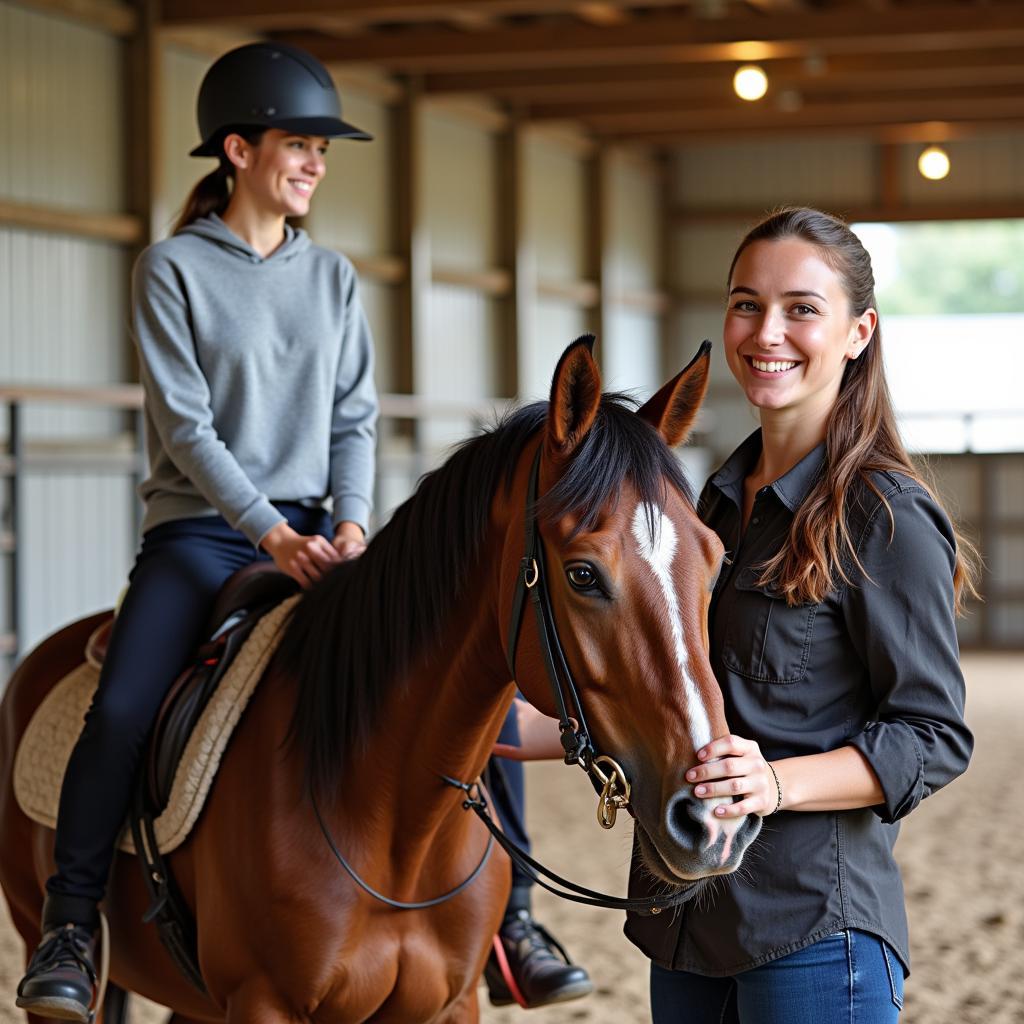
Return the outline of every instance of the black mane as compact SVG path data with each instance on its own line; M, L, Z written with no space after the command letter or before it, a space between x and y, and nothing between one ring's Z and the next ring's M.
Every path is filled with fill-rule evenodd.
M423 477L413 495L396 510L359 559L336 567L296 604L276 656L278 667L301 680L290 739L306 754L308 784L330 791L336 784L348 756L364 748L390 692L416 657L439 639L444 621L477 566L493 498L499 486L509 487L521 449L546 422L548 403L535 403L513 412L489 430L462 443L441 467ZM557 485L538 502L538 517L549 522L571 512L579 516L577 532L592 530L603 508L630 480L642 501L663 505L667 487L674 487L692 503L692 496L678 460L650 426L634 414L632 400L618 394L605 394L594 423Z

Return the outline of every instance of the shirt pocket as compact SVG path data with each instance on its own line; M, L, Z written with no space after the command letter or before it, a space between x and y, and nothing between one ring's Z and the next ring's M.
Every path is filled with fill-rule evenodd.
M727 668L750 680L775 684L789 684L799 682L806 674L812 639L813 625L818 604L788 605L784 597L772 587L757 585L759 573L751 567L746 567L727 585L734 589L722 660Z

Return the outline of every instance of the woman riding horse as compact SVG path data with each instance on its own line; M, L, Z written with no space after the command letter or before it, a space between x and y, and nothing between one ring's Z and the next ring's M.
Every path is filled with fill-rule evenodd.
M194 188L171 238L146 249L134 269L132 324L146 397L146 430L150 475L139 491L145 504L142 544L114 630L97 692L65 776L56 831L55 871L47 881L41 942L18 989L18 1005L40 1015L87 1020L92 997L98 915L116 840L126 815L138 758L163 696L199 642L217 592L234 570L266 557L305 587L334 565L363 551L371 504L377 401L373 381L373 342L359 301L355 271L343 255L311 245L308 235L287 225L286 217L304 217L324 172L329 137L368 139L369 135L341 120L337 95L326 70L302 50L256 43L230 52L208 71L198 99L202 141L192 155L219 157L218 167ZM327 493L333 498L333 523L320 504Z

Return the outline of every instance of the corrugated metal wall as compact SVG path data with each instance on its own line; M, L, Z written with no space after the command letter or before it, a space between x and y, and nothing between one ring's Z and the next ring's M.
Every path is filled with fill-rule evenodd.
M75 208L113 211L121 208L124 183L121 62L119 42L100 31L0 1L0 192L5 198L58 204Z
M583 280L587 277L586 254L586 173L584 156L570 146L546 139L529 138L526 153L526 189L527 193L526 232L529 237L537 278L561 283ZM542 297L536 304L527 346L520 354L520 393L523 398L534 400L548 397L553 367L567 343L588 330L586 311L566 300Z
M420 136L423 149L423 180L420 186L432 270L470 271L491 268L500 263L498 147L494 133L485 125L471 123L446 112L426 110ZM502 300L471 286L433 282L427 295L425 336L417 340L414 356L415 391L425 396L441 398L484 399L501 394ZM439 456L446 446L466 436L473 424L461 417L420 425L420 437Z
M635 292L656 292L664 286L662 260L662 232L668 228L662 221L660 168L651 161L623 152L615 152L610 157L608 182L607 215L610 254L606 262L604 286L613 295ZM663 335L660 317L655 313L619 305L612 308L605 324L602 361L606 389L636 392L646 397L684 364L670 362L663 350Z
M158 175L159 192L155 200L157 212L155 223L159 238L168 235L193 186L204 175L218 166L213 159L188 157L188 153L199 141L196 120L196 98L202 78L211 61L210 57L172 46L163 46L160 51L162 88L159 95L161 127Z
M607 156L604 332L599 351L608 386L647 394L690 359L705 336L716 343L708 424L719 457L757 424L733 389L719 343L727 262L747 224L735 222L665 224L660 197L662 167L640 155L612 152ZM100 31L0 1L0 197L113 213L125 209L122 43ZM119 245L0 227L0 378L7 382L106 382L131 379L127 340L126 256ZM529 244L525 287L540 293L528 307L518 359L520 397L546 397L554 362L568 341L591 328L597 314L580 294L593 287L593 152L571 140L527 132L524 152L525 232ZM341 89L346 117L375 134L372 144L336 142L307 226L314 239L378 269L362 273L361 294L377 340L378 383L383 392L399 389L399 273L388 273L397 250L393 97L344 82ZM128 484L81 473L73 478L32 481L26 492L37 512L23 538L32 572L26 632L30 639L73 614L110 601L127 570L132 550ZM837 211L878 202L879 150L870 143L836 139L682 147L670 168L672 203L687 210L770 207L783 202L809 203ZM428 106L423 116L421 193L433 272L475 272L498 266L503 255L500 124ZM436 397L485 398L508 392L503 374L507 297L471 279L461 284L434 281L424 302L425 322L412 357L416 391ZM190 188L213 162L186 156L196 140L194 99L211 56L170 45L162 49L162 130L157 223L167 230ZM943 183L925 183L915 172L916 147L905 146L897 157L898 187L908 203L1015 198L1024 191L1024 145L1018 137L995 137L950 143L955 172ZM34 409L28 420L30 436L114 436L124 425L117 415ZM625 293L656 295L663 288L676 295L667 343L655 302L616 302ZM468 423L455 421L422 431L427 443L438 446L465 434ZM1011 529L998 550L1003 567L1016 565L1018 540ZM406 490L405 472L395 472L384 488L389 506ZM669 231L671 280L665 280L661 238ZM75 519L58 527L66 509L76 509ZM386 441L401 450L403 434Z
M117 212L124 206L124 148L122 106L121 43L100 31L0 2L0 198L77 210ZM0 227L0 381L23 384L98 384L126 379L129 363L126 336L126 261L121 246L55 234ZM22 638L30 644L68 618L112 604L126 575L134 548L131 487L125 480L88 472L29 477L23 492L26 513L19 541L29 570L23 609ZM118 415L39 405L26 409L23 428L29 442L68 436L84 441L116 436L124 426ZM0 558L0 602L6 601L8 561ZM0 621L6 621L8 608L0 606Z

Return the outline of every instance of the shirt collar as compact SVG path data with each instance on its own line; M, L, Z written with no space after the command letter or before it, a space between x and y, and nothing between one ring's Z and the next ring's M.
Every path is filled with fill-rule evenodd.
M795 513L820 474L825 458L825 441L816 446L786 473L769 486L791 513ZM761 432L759 428L739 446L711 479L711 483L742 507L743 483L755 467L762 450Z

